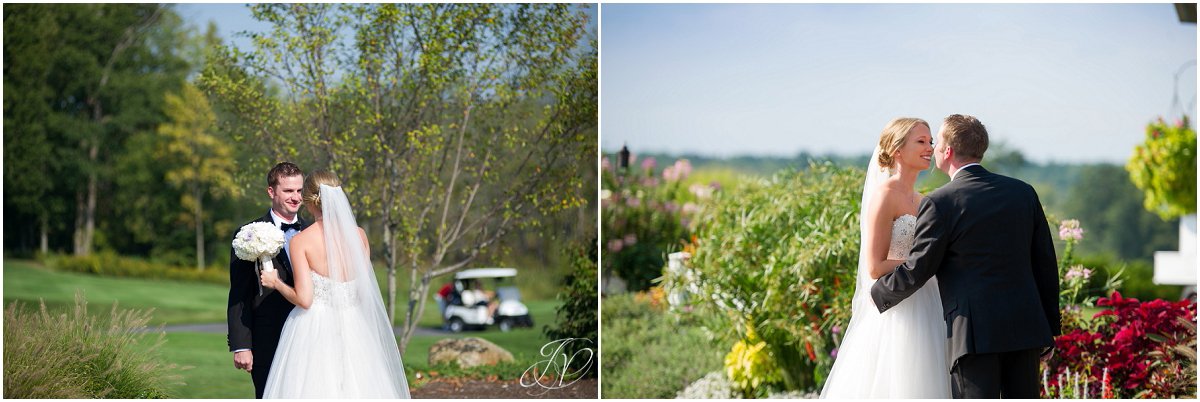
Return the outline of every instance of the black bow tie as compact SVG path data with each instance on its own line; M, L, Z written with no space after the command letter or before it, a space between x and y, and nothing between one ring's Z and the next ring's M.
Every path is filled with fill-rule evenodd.
M284 232L286 233L289 229L294 229L298 231L302 230L301 226L299 222L295 223L291 223L293 224L285 223L281 223L280 229Z

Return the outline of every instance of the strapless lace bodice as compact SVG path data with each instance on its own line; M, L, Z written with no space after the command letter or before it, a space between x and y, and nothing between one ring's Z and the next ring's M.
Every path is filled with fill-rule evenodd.
M310 271L313 282L313 305L321 305L329 307L345 307L356 306L358 303L357 290L354 281L346 282L338 282Z
M905 214L896 219L893 223L891 241L888 254L888 259L895 260L906 260L915 242L915 238L916 216Z

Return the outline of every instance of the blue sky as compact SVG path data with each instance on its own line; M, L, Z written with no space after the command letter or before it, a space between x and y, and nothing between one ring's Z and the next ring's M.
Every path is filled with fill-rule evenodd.
M776 4L756 5L702 4L603 4L601 11L601 149L611 153L626 143L635 152L697 153L711 156L754 155L790 156L799 153L869 154L886 122L897 116L914 116L928 120L936 131L942 118L952 113L975 114L988 128L993 140L1004 142L1036 162L1124 162L1144 137L1144 125L1159 115L1173 119L1188 106L1195 117L1196 81L1196 25L1180 23L1171 4L924 4ZM1172 107L1176 71L1184 70L1177 87L1184 107Z

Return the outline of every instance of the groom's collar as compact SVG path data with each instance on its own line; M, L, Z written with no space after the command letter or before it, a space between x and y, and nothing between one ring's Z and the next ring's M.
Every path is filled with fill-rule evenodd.
M300 219L298 212L291 221L286 221L276 213L273 209L269 209L268 215L270 216L272 222L277 228L281 226L282 223L286 223L291 224L299 223Z
M982 166L978 163L968 163L952 173L951 176L951 180L952 180L957 177L959 173L965 170L969 167L976 166Z

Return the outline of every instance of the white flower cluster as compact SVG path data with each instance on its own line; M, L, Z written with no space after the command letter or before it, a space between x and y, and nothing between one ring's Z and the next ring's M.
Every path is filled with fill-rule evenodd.
M279 252L285 241L283 232L273 224L268 222L254 222L242 227L234 238L232 245L237 257L248 261L256 261L264 257L272 257Z
M741 394L735 391L735 384L728 378L724 372L718 371L709 373L700 379L694 382L677 394L676 399L741 399Z
M743 399L736 385L721 371L716 371L708 374L688 386L677 394L676 399ZM819 394L814 392L788 391L770 391L766 399L819 399Z
M799 391L781 391L777 392L770 392L766 399L818 399L820 398L818 393L810 392L806 393Z

